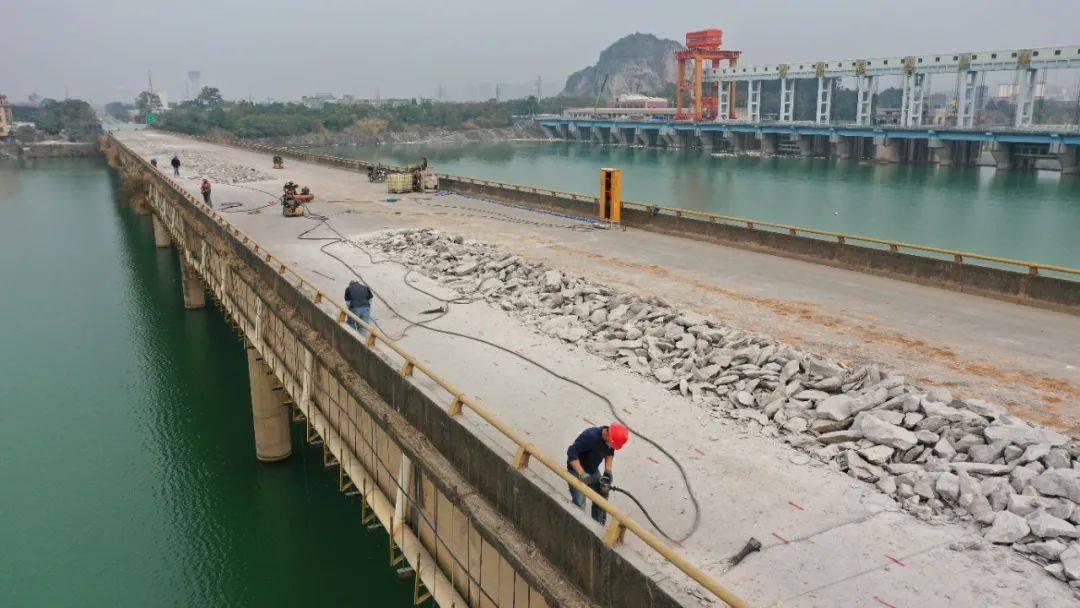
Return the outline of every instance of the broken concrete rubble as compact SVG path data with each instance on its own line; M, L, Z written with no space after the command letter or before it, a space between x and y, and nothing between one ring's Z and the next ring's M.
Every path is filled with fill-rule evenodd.
M850 366L717 321L692 311L676 309L658 298L633 295L510 254L494 247L432 230L406 230L374 236L362 243L466 295L487 302L545 334L596 354L683 395L714 416L742 420L752 432L775 435L822 461L835 460L852 477L875 485L920 519L975 519L991 542L1007 544L1050 563L1061 576L1080 579L1080 547L1074 541L1080 510L1080 443L1050 429L1034 426L1007 414L999 405L962 397L943 387L921 387L877 363Z

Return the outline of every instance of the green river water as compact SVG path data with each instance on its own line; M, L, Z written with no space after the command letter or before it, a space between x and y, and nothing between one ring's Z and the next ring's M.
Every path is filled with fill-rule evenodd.
M186 312L182 305L176 251L155 249L149 217L136 216L120 199L116 174L97 159L50 159L23 163L0 161L0 400L0 607L120 606L410 606L412 581L399 581L388 564L386 534L366 532L357 503L346 501L337 490L337 473L323 469L319 451L302 447L299 432L293 432L294 455L284 463L263 466L254 456L245 351L217 308Z
M1062 176L1056 172L998 172L988 167L942 168L926 165L883 165L826 159L722 157L697 152L595 145L569 142L509 142L458 146L401 145L387 146L341 146L321 148L329 153L391 163L415 163L424 154L439 172L573 191L596 195L601 167L617 167L623 170L623 196L627 199L757 219L1019 259L1080 267L1080 176Z

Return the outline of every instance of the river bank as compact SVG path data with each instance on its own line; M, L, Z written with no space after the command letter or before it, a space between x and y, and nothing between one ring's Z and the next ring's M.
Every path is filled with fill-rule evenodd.
M447 129L423 129L378 133L346 132L333 132L327 131L280 138L268 138L257 141L268 145L292 147L327 146L341 146L411 144L450 146L474 144L490 144L513 141L552 141L551 137L533 121L516 121L512 126L503 128L482 128L451 130Z
M12 159L20 157L27 158L63 158L90 157L99 155L97 143L85 142L45 141L32 143L14 143L0 144L0 159Z

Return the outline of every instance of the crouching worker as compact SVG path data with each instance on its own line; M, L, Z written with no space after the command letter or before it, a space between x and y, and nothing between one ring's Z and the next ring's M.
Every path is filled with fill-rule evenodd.
M373 294L369 287L357 280L352 280L349 284L345 291L345 300L348 307L356 316L361 318L366 323L370 323L371 319L370 307ZM367 335L367 330L350 317L347 322L362 335Z
M606 482L610 484L613 477L613 460L614 452L622 448L628 440L629 433L626 426L618 422L614 422L610 426L594 427L584 430L567 449L567 470L595 491L599 491L601 486L600 463L604 463L604 474L607 478ZM586 501L585 494L570 485L569 489L572 501L584 510ZM591 515L593 519L602 524L606 523L606 512L594 503L591 507Z

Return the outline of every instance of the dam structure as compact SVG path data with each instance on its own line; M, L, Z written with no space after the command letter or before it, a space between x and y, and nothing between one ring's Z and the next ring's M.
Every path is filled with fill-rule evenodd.
M702 71L703 84L717 88L715 118L678 120L666 115L612 108L583 108L537 119L555 137L606 144L696 148L706 151L778 153L870 160L885 163L931 162L942 166L992 165L1000 170L1042 168L1077 174L1080 128L1075 124L1039 124L1035 115L1043 80L1047 73L1080 69L1080 46L1067 46L831 60L791 61L766 65L713 66ZM977 119L988 95L987 75L1012 76L1014 84L1006 86L1013 109L1008 123L985 123ZM854 120L835 119L834 92L840 82L854 82L855 94ZM810 81L817 83L812 116L796 118L795 82ZM880 116L874 101L883 82L900 83L901 105ZM946 93L950 100L943 112L931 114L929 102L932 81L950 83ZM765 114L765 82L778 82L778 113ZM742 93L742 106L736 104L736 85Z
M146 130L111 133L102 148L123 177L131 202L153 222L156 246L178 248L182 267L182 299L192 314L203 314L208 297L217 301L246 345L256 452L264 467L314 449L357 512L357 522L391 538L388 565L414 580L414 602L459 607L603 606L607 607L887 605L1065 605L1074 600L1071 547L1044 565L993 539L999 497L1021 496L1010 476L1017 468L1057 471L1080 456L1068 433L1080 420L1067 407L1050 416L1045 403L1075 403L1080 335L1080 270L625 201L619 224L596 218L597 196L441 174L439 191L392 195L368 179L363 161L249 144L229 145ZM630 493L602 496L566 471L566 448L583 429L625 420L632 438L614 457L615 485ZM286 180L310 187L315 196L304 217L283 217L278 199ZM370 323L346 310L341 293L354 278L374 292ZM603 525L570 503L567 486L578 488L607 515ZM175 155L189 160L176 178L149 164ZM753 538L761 546L735 566L730 559ZM203 175L215 183L210 206L198 196ZM292 424L305 428L305 446L288 441ZM1071 527L1072 512L1056 501L1052 509ZM954 434L965 456L945 455ZM271 168L276 153L285 157L285 169ZM1029 529L1047 530L1037 514ZM1034 471L1025 483L1044 488ZM1046 443L1047 455L1025 451Z

